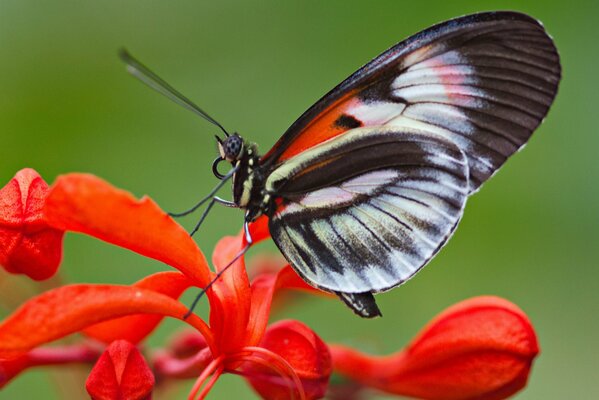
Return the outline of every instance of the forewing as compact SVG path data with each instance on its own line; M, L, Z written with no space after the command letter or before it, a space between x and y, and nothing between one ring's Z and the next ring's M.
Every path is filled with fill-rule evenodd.
M426 264L448 239L459 221L468 193L468 166L463 153L453 142L417 129L407 128L400 130L393 127L357 128L342 136L312 148L285 162L270 175L266 183L267 190L277 197L277 207L270 219L270 231L273 239L292 266L305 280L317 287L334 292L358 293L383 291L398 285L407 280Z
M524 145L545 116L555 96L560 78L559 57L552 41L539 22L525 15L511 12L492 12L472 15L444 22L413 36L390 49L359 70L326 95L297 120L263 159L263 163L276 165L318 144L358 127L388 125L416 128L440 135L456 143L467 156L470 174L470 192L474 191L502 165L508 157Z

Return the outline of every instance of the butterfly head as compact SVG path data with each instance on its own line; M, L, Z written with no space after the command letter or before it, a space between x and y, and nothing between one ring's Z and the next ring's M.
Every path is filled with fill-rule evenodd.
M218 147L219 155L215 160L213 164L213 171L216 177L222 180L226 176L218 172L218 164L224 161L228 162L237 169L243 164L247 164L254 165L257 161L255 151L255 146L247 143L244 140L239 134L234 133L222 139L220 137L216 136Z
M236 133L232 135L227 137L223 140L217 136L218 148L220 155L220 157L224 160L234 163L242 158L244 151L244 141L241 136Z

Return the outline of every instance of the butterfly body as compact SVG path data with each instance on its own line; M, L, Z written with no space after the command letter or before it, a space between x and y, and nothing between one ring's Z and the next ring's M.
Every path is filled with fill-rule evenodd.
M431 27L399 43L372 60L334 88L300 116L264 156L259 156L255 145L245 141L237 134L218 140L220 156L212 167L220 179L231 177L219 174L215 167L220 161L229 161L233 167L233 205L246 210L246 225L262 215L268 216L271 236L292 267L311 285L336 294L361 317L381 315L371 294L390 289L408 280L433 258L451 236L462 216L466 200L505 163L509 157L523 147L546 115L555 97L561 75L559 56L551 38L538 21L526 15L514 12L488 12L457 18ZM198 108L196 112L218 125Z

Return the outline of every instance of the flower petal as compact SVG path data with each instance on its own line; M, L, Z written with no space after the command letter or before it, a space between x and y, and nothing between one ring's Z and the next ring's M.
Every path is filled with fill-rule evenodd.
M210 280L211 274L204 256L185 230L158 207L154 201L147 197L137 200L128 192L117 189L95 176L87 174L68 174L58 178L52 187L46 204L45 215L52 225L61 229L84 233L116 245L124 247L143 255L163 262L177 269L194 281L197 286L204 287Z
M20 171L14 177L4 188L0 189L0 263L9 273L24 274L35 280L42 280L50 278L57 270L62 257L62 240L64 235L63 231L50 227L43 219L42 210L49 190L47 184L35 170L27 168Z
M35 347L76 332L103 321L134 314L158 314L182 319L188 308L181 303L167 296L148 290L134 287L113 285L90 285L80 284L61 287L42 294L29 300L0 324L0 358L15 357ZM214 349L212 334L206 324L194 314L185 320L204 335L210 347Z
M136 400L149 399L155 383L154 377L144 358L136 347L127 341L120 340L112 343L101 356L92 370L86 382L86 389L93 400L119 400L123 399Z
M154 315L142 314L119 318L100 323L85 329L84 333L88 336L105 343L110 343L119 339L124 339L131 343L136 344L146 338L157 326L165 316L159 315ZM163 294L177 300L183 292L192 285L191 281L184 275L178 272L162 272L151 275L131 286L151 290Z
M260 346L280 356L288 362L300 379L307 399L315 399L322 398L325 394L332 369L332 363L330 354L326 345L311 329L299 321L285 320L273 324L266 332ZM289 399L290 389L286 380L260 365L252 364L245 364L244 373L254 389L265 399Z
M0 390L12 379L19 374L24 370L29 367L29 358L27 354L22 355L11 359L6 360L0 359Z
M245 269L244 258L240 257L212 286L212 289L207 292L210 299L211 310L210 315L210 324L219 343L219 347L224 352L233 351L245 345L245 333L250 311L251 295L249 280ZM216 271L222 271L236 256L243 249L242 235L236 236L223 237L217 244L213 253L213 261Z
M331 346L335 370L365 385L396 394L424 399L439 400L464 400L468 399L493 400L506 398L524 387L533 361L539 350L536 335L532 325L525 314L514 304L496 297L477 297L457 304L444 311L428 324L418 336L405 350L390 356L383 357L369 356L343 346Z
M268 225L269 220L266 215L263 215L255 221L249 224L249 229L254 245L270 237L270 233ZM248 243L245 240L245 235L243 235L244 244Z
M247 330L247 342L249 346L256 345L261 341L269 319L271 307L275 294L281 289L295 289L314 293L327 295L327 293L314 288L303 281L288 264L276 274L263 274L256 277L252 283L252 294L250 318Z

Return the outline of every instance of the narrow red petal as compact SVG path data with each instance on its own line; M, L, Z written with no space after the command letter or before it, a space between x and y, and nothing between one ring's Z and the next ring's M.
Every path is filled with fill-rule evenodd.
M51 189L45 209L46 218L55 226L61 229L84 233L116 245L124 247L143 255L163 262L181 271L199 286L205 286L210 279L211 274L204 256L185 230L158 207L154 201L147 197L137 200L128 192L115 188L104 181L92 175L84 174L68 174L58 178Z
M424 399L439 400L494 400L506 398L524 387L533 361L539 350L534 328L525 314L514 304L496 297L478 297L460 303L446 310L429 323L412 343L404 351L385 357L370 356L342 346L330 346L336 371L366 385L391 393Z
M252 283L252 293L250 317L247 326L247 346L253 346L258 345L262 340L269 320L271 307L274 294L277 288L278 277L280 274L275 275L271 274L265 274L256 278Z
M49 226L43 218L42 210L49 190L46 183L34 169L22 169L4 188L0 189L0 263L9 273L24 274L35 280L42 280L50 278L57 270L62 257L62 241L64 232Z
M210 322L212 328L223 352L233 351L245 345L245 338L246 328L249 317L251 298L251 291L243 256L229 268L214 284L208 293L211 307ZM224 237L217 244L213 253L213 262L217 271L220 271L230 263L243 248L241 236L234 237Z
M243 257L233 265L217 280L208 293L211 305L210 322L223 352L232 352L242 347L259 343L267 323L270 304L275 288L270 286L276 282L278 278L274 279L271 283L261 284L256 289L251 288ZM245 234L242 230L236 237L226 237L220 240L213 253L213 262L217 271L221 271L237 256L247 243L245 239ZM268 219L263 216L250 225L250 232L255 243L269 237L268 224ZM303 288L309 287L292 271L285 270L280 275L282 285L286 284Z
M268 328L259 346L281 356L293 369L301 381L307 399L316 399L321 398L325 395L332 369L332 363L330 354L326 345L312 330L301 322L290 320L286 320L275 323ZM290 394L288 383L281 376L273 374L272 370L256 364L249 364L244 370L252 387L265 399L288 399Z
M93 400L138 400L149 399L155 383L153 374L142 355L136 347L127 341L120 340L112 343L102 355L92 370L86 382L86 389Z
M256 277L252 283L252 294L250 318L248 324L247 333L248 337L247 342L250 346L258 344L261 341L268 323L272 303L276 293L281 289L295 289L320 294L327 294L310 286L297 275L288 264L276 274L263 274Z
M35 297L28 301L0 324L0 359L17 356L37 346L79 331L92 325L108 320L134 314L157 314L182 319L187 311L187 306L169 297L150 290L127 286L107 285L87 285L82 284L61 287ZM200 331L206 338L210 346L213 347L213 339L209 328L197 317L192 315L185 321Z
M153 315L143 314L119 318L97 324L85 329L84 333L88 336L105 343L110 343L119 339L123 339L134 344L138 343L147 337L157 326L165 316L159 315ZM193 284L185 275L178 272L161 272L149 276L131 286L154 291L174 299L178 299L183 292Z

